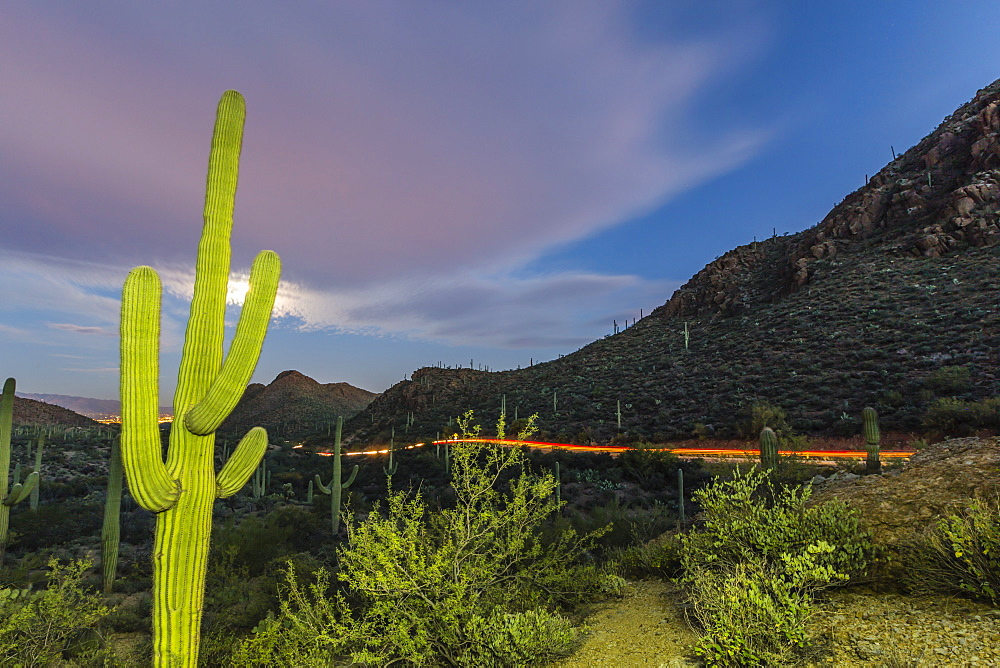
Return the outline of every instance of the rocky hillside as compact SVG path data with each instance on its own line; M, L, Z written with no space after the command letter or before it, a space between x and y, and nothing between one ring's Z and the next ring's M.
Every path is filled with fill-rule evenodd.
M305 433L323 428L339 415L349 418L368 406L377 394L353 386L345 382L322 384L297 371L289 370L281 373L268 385L257 383L250 384L237 406L221 427L222 431L242 433L254 426L263 426L273 435L285 435Z
M120 416L120 401L89 398L69 395L24 393L19 396L63 407L87 417L100 418L107 416ZM160 415L172 415L172 408L160 406Z
M89 427L100 426L97 422L90 418L76 413L60 406L17 396L15 394L12 419L13 425L35 425L81 427Z
M996 297L1000 292L1000 80L981 91L918 144L906 151L833 209L820 223L805 231L738 247L706 266L662 306L633 326L554 361L515 371L483 372L470 369L423 368L385 392L347 426L357 441L387 441L390 427L407 425L412 438L426 438L449 429L449 419L472 407L489 425L505 400L509 418L538 412L544 436L575 441L605 441L612 438L666 440L689 437L694 428L722 437L738 435L751 405L764 401L784 409L793 428L806 434L841 435L857 433L861 408L868 404L878 407L885 430L920 431L926 411L939 399L979 400L1000 394L1000 308Z

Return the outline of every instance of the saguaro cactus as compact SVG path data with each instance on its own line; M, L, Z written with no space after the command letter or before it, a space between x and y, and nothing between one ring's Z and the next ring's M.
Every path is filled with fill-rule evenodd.
M331 496L332 527L334 535L338 534L341 508L342 492L351 486L355 480L360 466L355 465L347 481L342 481L341 445L343 418L338 416L335 429L332 478L328 486L323 484L319 475L315 475L315 483L320 492Z
M154 666L197 666L213 502L241 490L260 461L267 446L267 431L256 426L242 439L217 475L214 464L215 431L236 405L255 368L270 318L279 280L280 260L273 251L262 251L253 262L242 312L229 350L223 361L223 343L231 249L230 238L245 111L243 97L235 91L226 91L219 102L209 161L203 232L199 244L192 301L173 403L174 416L165 463L162 456L158 425L158 349L161 287L158 275L151 267L135 267L126 278L122 294L121 345L122 460L131 494L142 507L158 513L154 549L153 615Z
M868 473L877 473L881 471L880 452L880 432L877 413L872 407L865 407L862 412L863 431L866 443L867 456L866 459L866 469Z
M30 492L29 501L29 509L33 512L37 512L39 499L40 481L40 472L42 452L44 441L44 436L40 435L37 440L35 454L35 459L33 471L38 473L39 479Z
M391 435L389 448L388 452L389 456L388 461L388 465L383 467L385 474L390 477L396 473L398 469L398 461L394 461L394 453L395 449L394 440L394 427L391 427Z
M120 511L123 476L123 469L120 448L120 436L112 439L109 466L109 471L105 506L101 537L102 543L102 555L103 589L105 593L112 593L119 553L120 533Z
M15 475L14 485L10 486L9 472L11 453L11 437L13 406L16 382L14 378L9 378L4 382L2 398L0 398L0 561L2 561L8 540L10 507L18 503L28 497L37 484L39 476L38 472L34 471L28 476L23 484L19 482L19 473Z
M769 427L764 427L760 434L760 454L761 464L766 467L771 468L777 466L779 460L778 447L778 440L774 431Z

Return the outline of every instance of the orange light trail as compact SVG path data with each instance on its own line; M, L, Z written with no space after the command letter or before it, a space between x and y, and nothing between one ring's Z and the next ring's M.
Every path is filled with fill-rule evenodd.
M629 446L593 446L505 439L463 438L431 441L431 445L462 443L485 443L509 446L521 446L582 452L604 452L616 454L635 449ZM757 449L664 448L650 448L647 450L671 453L684 458L712 458L716 457L759 458L761 452ZM862 450L786 451L778 451L782 456L795 456L813 459L861 459L867 456L866 451ZM907 451L880 451L880 457L890 459L907 459L916 453ZM370 451L343 452L345 456L389 454L389 449ZM397 448L397 450L413 449L425 446L424 442ZM333 452L316 452L323 456L332 456Z

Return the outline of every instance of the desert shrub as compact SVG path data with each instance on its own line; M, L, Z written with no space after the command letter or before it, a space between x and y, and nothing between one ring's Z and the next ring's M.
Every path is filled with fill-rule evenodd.
M13 666L44 666L53 665L60 661L64 653L86 633L96 631L99 622L110 613L110 609L102 604L100 595L84 590L81 584L82 575L91 565L89 561L78 561L62 566L54 559L49 562L48 589L30 593L26 590L5 589L0 602L0 665ZM94 650L89 653L94 660L101 650Z
M794 651L809 644L804 629L813 595L826 588L839 585L866 573L873 551L869 534L861 529L858 514L837 501L807 507L811 486L776 488L767 473L754 467L745 473L737 468L731 480L719 480L694 493L691 497L703 508L705 520L701 530L681 536L681 583L685 588L704 632L695 649L711 665L777 665L786 663Z
M621 453L617 462L627 477L643 485L655 480L671 480L676 478L676 471L679 466L679 460L677 456L650 443L638 443L633 447Z
M786 412L780 406L776 406L766 402L755 402L749 409L748 413L740 426L740 437L758 440L762 428L769 427L777 434L780 446L785 447L794 433L786 418Z
M907 557L906 584L913 593L944 593L965 595L1000 606L1000 498L987 502L976 498L968 508L940 520L926 531L906 551Z
M330 656L350 656L353 661L383 664L398 661L417 664L444 662L453 665L523 666L563 653L576 634L558 611L599 594L619 592L624 581L592 564L580 564L581 553L592 547L600 532L581 537L571 530L547 545L540 538L541 523L559 507L553 497L555 482L551 474L532 475L525 471L522 451L464 442L452 447L452 484L457 499L454 507L431 513L419 494L389 493L385 515L375 511L359 524L346 517L350 542L339 550L339 580L347 587L346 595L327 596L329 575L321 569L309 589L299 588L290 572L281 597L281 618L264 622L254 637L242 645L237 656L270 665L272 652L288 665L329 665ZM467 438L479 432L469 425L471 410L460 423ZM496 485L512 468L521 471L502 489Z
M948 397L935 400L927 409L921 421L923 427L927 429L945 434L962 434L969 433L975 429L985 427L1000 428L1000 397L994 397L978 401L966 401Z
M624 577L642 578L647 576L676 577L682 574L681 567L681 551L682 545L679 534L668 533L646 543L619 549L613 558L617 572Z
M967 391L971 385L969 368L962 366L945 366L934 371L924 381L924 386L939 394L958 394Z

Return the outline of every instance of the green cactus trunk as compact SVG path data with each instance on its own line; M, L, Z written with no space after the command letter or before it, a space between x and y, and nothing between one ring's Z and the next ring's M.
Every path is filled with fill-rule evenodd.
M341 445L342 435L343 417L338 417L335 430L331 483L327 486L323 484L319 475L315 475L315 482L320 492L331 496L331 514L333 535L337 535L339 531L340 517L342 506L342 492L351 486L355 480L360 466L355 465L347 481L342 481Z
M0 564L3 561L8 540L9 528L9 515L11 507L28 497L37 484L39 475L37 471L33 471L22 484L19 480L19 470L15 473L13 486L10 486L9 470L11 454L12 419L16 382L14 378L9 378L4 382L2 398L0 396Z
M102 555L103 589L105 593L112 593L116 572L119 552L120 534L120 510L123 476L123 469L120 448L120 437L112 440L109 464L109 470L106 499L102 529Z
M174 414L166 462L162 458L158 424L158 393L160 280L149 266L132 269L123 287L121 329L122 461L131 494L142 507L157 513L154 553L153 609L154 667L197 666L213 503L215 499L229 497L245 485L267 448L267 432L256 426L242 439L217 475L214 467L215 431L236 405L255 368L269 321L279 281L280 259L271 251L262 251L253 262L243 309L228 354L222 359L230 259L230 239L245 109L243 98L236 91L227 91L220 101L212 140L202 235L198 249L193 296L173 404Z
M764 427L760 434L760 457L762 466L769 468L773 468L777 466L779 461L778 440L774 431L768 427Z
M877 413L872 407L867 407L862 410L863 431L866 443L866 449L867 453L866 462L866 472L873 474L881 472L880 449L880 432Z
M29 509L33 512L37 512L39 499L40 481L40 472L42 452L44 441L44 436L39 436L36 446L35 455L35 461L33 471L38 473L39 477L38 482L32 489L29 498Z

